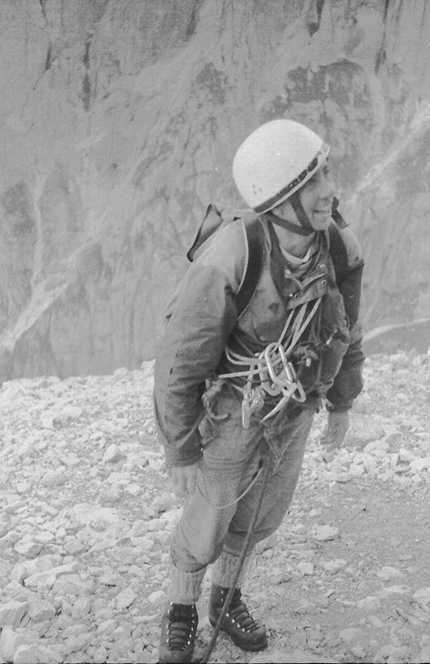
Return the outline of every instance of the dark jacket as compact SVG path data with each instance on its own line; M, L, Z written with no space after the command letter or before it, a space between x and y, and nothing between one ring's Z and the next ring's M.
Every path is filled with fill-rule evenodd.
M202 455L200 434L198 429L203 413L202 399L207 379L238 369L227 360L225 347L251 355L262 351L270 343L278 339L290 310L304 302L314 303L315 298L322 297L319 310L301 338L300 348L292 359L309 401L315 402L315 398L327 397L329 409L341 411L349 409L362 388L362 366L364 358L361 348L361 331L358 319L363 263L358 242L350 229L333 228L334 233L317 233L317 247L306 273L300 276L300 286L294 276L294 269L288 269L271 223L263 217L265 253L264 263L256 290L246 311L238 318L235 299L244 274L246 262L246 245L241 221L234 222L217 232L188 270L166 311L166 326L158 344L155 367L154 406L159 439L165 447L167 466L184 466L196 462ZM329 250L330 235L337 238L343 254L334 262Z

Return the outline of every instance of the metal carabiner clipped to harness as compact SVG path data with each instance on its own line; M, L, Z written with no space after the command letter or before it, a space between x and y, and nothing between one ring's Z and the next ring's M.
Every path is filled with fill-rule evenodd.
M273 342L267 346L264 352L264 357L269 375L275 385L277 385L282 388L287 384L293 383L293 375L290 368L290 365L287 359L284 347L280 342ZM280 371L277 370L279 366L282 367Z
M284 349L281 344L275 343L269 345L266 349L267 358L266 362L269 375L275 385L279 387L283 396L273 409L262 419L262 423L276 414L287 404L291 398L298 402L303 403L306 399L306 394L293 366L288 360ZM282 364L282 368L280 372L276 374L274 367L275 362L270 354L275 348L278 352L278 356L281 360Z

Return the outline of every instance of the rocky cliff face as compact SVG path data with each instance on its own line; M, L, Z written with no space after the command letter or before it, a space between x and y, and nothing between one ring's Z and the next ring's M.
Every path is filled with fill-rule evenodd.
M368 329L384 323L400 322L429 313L430 231L427 221L430 205L430 77L429 60L430 4L424 0L292 0L216 2L209 0L38 0L3 0L0 7L0 146L3 167L0 176L0 337L2 378L55 374L104 373L121 366L133 368L152 355L164 305L186 266L184 255L206 205L213 199L240 206L231 182L231 162L236 148L249 132L268 119L286 116L306 123L332 144L332 157L344 215L351 221L362 242L367 263L364 290L364 322Z

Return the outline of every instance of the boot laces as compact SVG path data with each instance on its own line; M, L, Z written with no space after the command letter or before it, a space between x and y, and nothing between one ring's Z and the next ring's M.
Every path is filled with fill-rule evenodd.
M168 641L170 650L186 650L191 643L196 632L197 624L197 613L195 605L188 605L172 603L168 615L169 619L168 630Z
M231 620L233 623L237 624L242 631L251 632L259 629L259 625L250 614L248 609L242 599L240 588L235 588L229 608L226 614Z

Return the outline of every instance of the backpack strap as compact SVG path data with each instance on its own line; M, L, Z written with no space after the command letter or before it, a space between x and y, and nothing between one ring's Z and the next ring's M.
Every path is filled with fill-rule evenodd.
M337 224L330 224L328 231L329 237L329 251L332 261L335 273L336 283L339 285L348 270L348 256L346 247Z
M246 258L245 263L245 270L236 297L236 303L238 316L242 315L249 305L257 285L263 267L264 251L264 241L263 230L258 217L254 214L241 216L234 216L229 220L223 219L221 212L211 203L206 210L205 215L192 245L187 254L188 261L192 262L205 242L210 239L217 230L227 224L240 219L244 230Z
M206 210L205 215L196 235L192 245L186 254L189 261L193 261L198 250L213 234L223 223L222 217L217 209L214 205L210 204L209 205Z
M262 271L264 256L264 245L263 230L258 217L254 217L249 219L241 219L245 233L247 246L247 251L245 271L238 291L236 295L236 305L239 318L245 312L252 298Z

